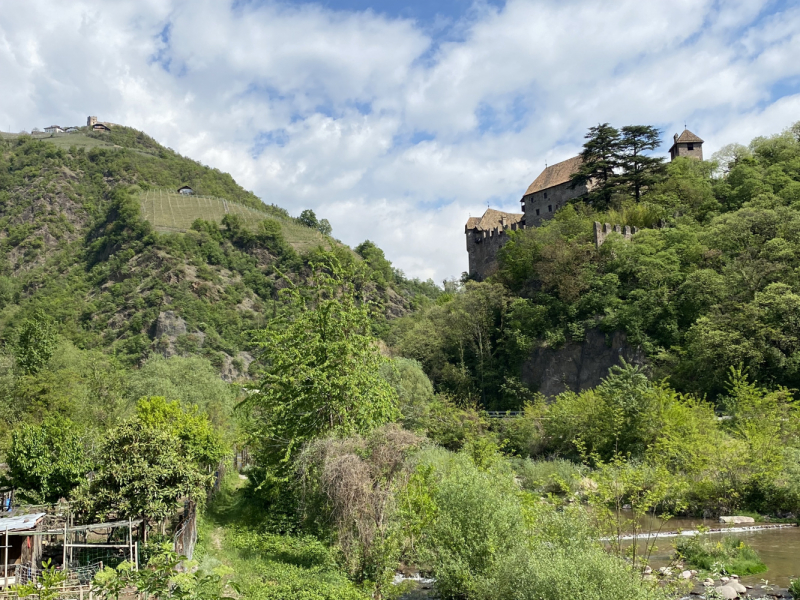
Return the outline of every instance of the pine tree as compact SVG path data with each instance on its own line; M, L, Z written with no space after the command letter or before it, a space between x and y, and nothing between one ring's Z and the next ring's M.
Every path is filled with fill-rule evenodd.
M651 151L655 149L661 144L660 133L656 127L644 125L630 125L622 128L620 140L618 140L616 153L617 163L620 168L620 182L627 187L629 192L638 202L646 189L663 178L664 168L664 158L643 155L644 151Z
M589 185L593 186L587 194L587 200L596 207L601 209L607 207L614 189L620 182L615 170L619 166L618 157L620 134L618 130L607 123L603 123L590 128L585 137L586 141L580 156L583 162L580 168L571 178L572 186Z

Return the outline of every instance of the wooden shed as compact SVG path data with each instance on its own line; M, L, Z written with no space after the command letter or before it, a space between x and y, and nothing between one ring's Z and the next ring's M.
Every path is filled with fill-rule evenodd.
M0 517L0 539L3 543L3 551L1 556L2 562L0 566L0 586L6 587L15 583L16 565L37 564L40 559L42 550L41 541L41 536L33 533L40 530L46 513L23 514Z

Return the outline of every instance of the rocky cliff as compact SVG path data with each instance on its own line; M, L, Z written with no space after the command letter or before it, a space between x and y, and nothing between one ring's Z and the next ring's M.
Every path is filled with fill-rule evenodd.
M620 364L621 360L634 364L646 365L645 353L641 347L629 345L625 333L619 331L609 334L596 330L588 330L582 343L570 342L559 348L554 348L544 345L535 349L528 360L523 364L521 378L523 382L551 398L565 391L581 391L598 385L612 366Z

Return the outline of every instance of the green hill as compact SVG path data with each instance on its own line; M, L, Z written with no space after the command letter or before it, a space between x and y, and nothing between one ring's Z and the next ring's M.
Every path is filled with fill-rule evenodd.
M434 285L405 280L371 243L359 255L330 237L293 219L285 209L267 204L237 184L230 176L166 149L144 133L117 126L109 133L86 132L44 137L4 135L0 141L0 339L11 355L22 323L38 314L53 324L60 337L83 349L101 351L132 367L153 354L202 355L229 379L246 377L253 357L249 355L249 332L269 319L280 288L306 278L309 258L319 251L335 251L347 262L365 258L373 273L368 284L374 298L385 304L387 316L405 313L409 307L438 292ZM173 190L189 184L198 194L190 197L162 191Z

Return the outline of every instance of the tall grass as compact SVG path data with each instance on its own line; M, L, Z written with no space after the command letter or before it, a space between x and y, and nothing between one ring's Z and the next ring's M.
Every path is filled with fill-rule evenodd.
M702 535L692 537L679 540L676 544L676 549L678 556L697 568L705 571L743 575L760 573L766 571L767 567L761 560L756 551L739 539L732 536L726 536L716 541Z
M517 476L523 489L538 493L552 493L556 494L565 493L573 494L580 490L582 480L587 471L586 467L562 458L556 458L551 460L518 459L512 463Z

